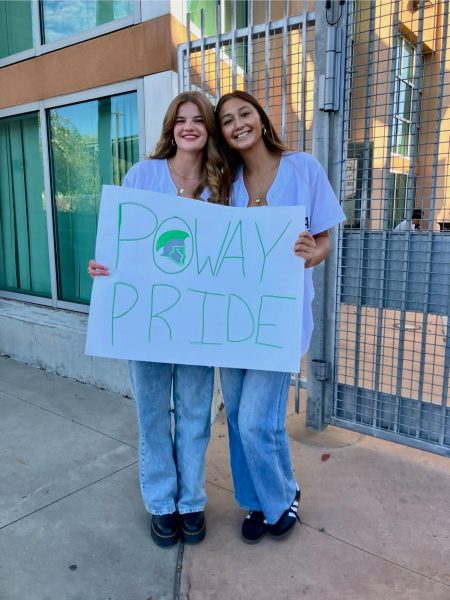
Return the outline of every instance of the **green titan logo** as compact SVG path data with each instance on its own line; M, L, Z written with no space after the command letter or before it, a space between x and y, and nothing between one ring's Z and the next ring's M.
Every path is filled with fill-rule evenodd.
M156 251L163 249L162 255L173 261L179 266L184 266L186 261L185 240L190 237L187 232L180 230L168 230L159 237L156 244Z

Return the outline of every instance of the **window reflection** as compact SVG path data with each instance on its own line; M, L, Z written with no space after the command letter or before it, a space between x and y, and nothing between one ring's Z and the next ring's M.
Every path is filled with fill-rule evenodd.
M45 204L43 166L40 144L39 116L35 113L0 119L0 287L6 290L49 297L51 293L47 229L47 216Z
M53 190L53 199L56 210L57 246L60 299L88 303L92 283L86 272L86 264L94 255L96 229L102 185L107 184L120 185L126 172L139 158L138 141L137 98L135 92L49 110L49 120Z
M77 34L107 23L132 15L133 7L133 0L41 0L42 35L44 43L54 42L64 37Z

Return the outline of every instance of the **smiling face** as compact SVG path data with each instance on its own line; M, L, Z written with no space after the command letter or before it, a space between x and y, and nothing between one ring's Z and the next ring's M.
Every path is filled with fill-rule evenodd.
M186 151L201 151L205 148L208 138L208 132L201 114L200 110L197 105L192 102L186 102L179 106L173 129L173 136L178 149Z
M239 98L231 98L224 103L220 109L219 116L219 120L222 134L229 147L238 152L244 152L253 149L259 144L264 144L262 130L263 125L259 113L253 105Z

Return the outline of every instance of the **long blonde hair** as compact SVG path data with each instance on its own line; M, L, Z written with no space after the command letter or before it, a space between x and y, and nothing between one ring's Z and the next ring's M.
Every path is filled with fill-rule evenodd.
M208 133L208 139L204 150L202 167L203 179L194 193L195 197L199 197L204 187L208 187L210 192L209 201L221 204L228 204L228 198L225 194L221 183L222 177L221 169L222 161L217 148L217 130L213 107L210 102L202 93L195 91L187 91L179 94L172 100L164 116L161 134L153 152L149 158L156 159L167 159L176 155L177 147L174 141L173 132L179 107L188 102L195 104L199 110Z
M222 96L219 100L215 109L217 132L218 130L218 146L222 162L222 183L223 193L228 197L230 196L232 183L236 179L238 168L244 162L238 152L229 147L225 141L221 130L219 113L225 103L234 98L240 99L250 104L255 108L259 115L265 131L263 138L265 145L270 152L276 154L281 154L284 152L292 152L292 150L284 144L275 129L270 119L257 100L253 96L242 90L236 90Z

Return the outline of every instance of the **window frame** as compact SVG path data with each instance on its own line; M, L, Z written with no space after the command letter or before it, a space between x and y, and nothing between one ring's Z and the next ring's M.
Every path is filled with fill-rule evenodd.
M418 50L416 46L409 41L403 35L399 34L396 61L394 74L395 82L395 87L393 101L391 147L392 155L396 156L400 156L407 159L411 157L411 129L413 124L414 104L415 92L419 95L420 101L422 96L422 81L417 75L416 63ZM401 102L401 85L405 85L410 94L409 103L409 118L405 118L405 105L402 112L398 112ZM403 78L403 60L405 47L409 47L412 51L411 58L411 77ZM396 142L402 138L401 129L405 124L408 128L407 140L406 144L405 153L400 152L401 146ZM420 125L418 122L417 127L419 133L420 131Z
M141 22L141 4L140 0L132 0L133 4L133 8L132 15L103 24L73 35L66 36L54 42L42 43L41 26L41 20L39 0L30 0L32 9L32 19L33 47L27 50L0 59L0 68L6 66L32 58L91 39L137 24Z
M139 78L60 96L49 98L42 101L24 104L0 110L0 119L38 111L44 178L44 186L47 220L47 230L50 270L51 299L25 293L13 292L0 289L0 298L10 299L84 313L89 313L89 305L66 301L58 299L56 260L54 228L55 222L52 193L51 177L49 134L47 124L47 111L51 109L130 92L136 92L137 100L139 147L139 156L145 155L145 122L144 99L144 79Z
M415 176L403 171L392 170L390 173L391 182L390 182L389 205L389 214L388 229L392 230L400 223L407 218L409 209L412 212L415 208L416 184L417 184ZM404 191L404 203L401 217L397 223L395 220L395 214L398 208L395 203L397 196L397 191ZM400 177L404 177L405 187L399 185Z

